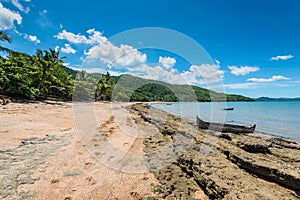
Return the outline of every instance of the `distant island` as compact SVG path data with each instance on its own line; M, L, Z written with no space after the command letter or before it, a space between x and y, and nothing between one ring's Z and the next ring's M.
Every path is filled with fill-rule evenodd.
M276 102L281 101L300 101L300 98L282 98L284 97L280 98L276 98L264 97L260 97L253 100L258 101L278 101Z

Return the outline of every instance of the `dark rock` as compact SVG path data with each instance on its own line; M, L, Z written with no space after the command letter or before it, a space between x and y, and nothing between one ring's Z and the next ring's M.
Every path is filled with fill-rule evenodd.
M248 152L253 153L259 153L268 154L266 153L270 154L272 152L269 149L269 145L255 144L243 144L239 146L241 147L240 148Z

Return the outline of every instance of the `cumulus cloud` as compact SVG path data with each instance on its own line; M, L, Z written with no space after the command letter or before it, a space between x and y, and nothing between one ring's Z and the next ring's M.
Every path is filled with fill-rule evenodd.
M89 44L95 44L99 43L106 42L108 41L106 37L102 35L104 34L103 33L99 31L95 31L95 29L90 29L88 30L87 31L88 35L89 33L89 41L88 39Z
M60 40L66 40L72 43L77 44L82 44L87 43L88 39L84 36L80 34L75 35L74 33L69 32L65 30L64 30L57 35L55 37Z
M263 83L268 82L272 82L282 80L289 80L291 79L280 75L276 76L275 75L273 76L272 77L267 79L265 78L251 78L247 79L247 81L256 82Z
M224 72L220 70L217 65L204 64L197 66L193 65L186 71L180 72L173 68L168 70L161 66L151 66L144 64L136 68L129 69L129 73L133 75L138 76L149 79L158 80L166 82L173 84L186 84L190 85L207 84L217 83L223 79Z
M60 40L66 40L74 44L95 44L108 41L107 40L107 38L103 36L101 32L97 31L94 30L96 29L90 29L86 32L90 35L87 37L84 35L79 34L75 34L71 32L64 30L54 37Z
M286 60L291 59L295 56L291 55L284 55L282 56L278 56L272 57L269 59L275 61L282 60Z
M76 50L71 47L70 44L65 44L65 47L63 47L62 46L61 51L65 53L75 54L76 52Z
M15 27L14 23L16 20L17 24L21 24L22 22L22 18L20 14L16 12L10 10L6 8L0 3L0 29L5 30L16 28Z
M168 57L164 57L160 56L159 59L159 63L164 67L167 69L168 69L172 68L175 64L176 63L176 59L174 58Z
M241 76L240 75L244 76L252 72L256 72L256 71L260 70L260 68L256 66L243 66L239 67L235 66L230 66L228 67L231 71L231 74L233 74L237 76Z
M102 63L103 63L110 66L112 65L117 68L131 67L135 67L141 64L146 62L147 56L131 46L122 44L123 45L117 46L114 45L110 42L104 42L89 49L85 54L87 56L86 60L95 60L100 59Z
M17 8L21 11L25 13L28 13L30 10L30 8L28 7L25 8L18 0L12 0L11 3ZM30 1L25 1L28 2Z
M34 44L39 44L40 42L40 41L37 36L25 34L24 37L26 39L30 41L36 43Z
M220 70L219 65L204 64L200 65L193 65L188 68L188 70L181 72L174 68L173 68L176 63L176 58L159 56L159 63L155 66L151 66L147 64L147 55L134 47L126 44L117 45L108 40L102 33L93 29L88 29L85 34L77 34L64 30L63 30L54 37L60 40L66 40L72 44L81 45L79 44L91 45L88 49L84 51L85 58L82 59L82 67L88 70L99 71L109 70L112 73L118 74L119 72L126 73L144 78L163 81L175 84L188 84L192 85L197 84L209 84L216 83L223 80L224 76L224 72Z
M210 83L217 82L221 81L224 77L224 72L218 68L221 68L217 65L206 64L202 64L197 66L193 65L190 68L190 72L195 74L195 76L199 78L202 78L206 81L204 82Z

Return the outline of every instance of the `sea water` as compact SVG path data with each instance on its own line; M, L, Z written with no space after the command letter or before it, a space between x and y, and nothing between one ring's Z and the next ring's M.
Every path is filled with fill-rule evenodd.
M219 122L243 125L251 125L256 123L256 132L257 132L293 139L300 143L300 102L293 101L289 102L284 102L207 102L203 103L191 102L183 102L167 104L163 103L159 104L152 104L153 107L184 117L195 119L197 114L203 120L211 122ZM231 111L227 111L223 109L230 107L235 109Z

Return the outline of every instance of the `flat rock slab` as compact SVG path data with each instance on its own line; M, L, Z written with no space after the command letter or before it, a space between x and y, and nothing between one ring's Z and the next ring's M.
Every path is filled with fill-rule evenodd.
M168 198L174 198L195 199L195 191L202 189L209 198L214 199L299 199L300 183L300 151L297 144L283 139L274 139L245 135L241 135L229 133L222 133L204 130L199 130L191 120L181 118L142 104L136 104L130 108L131 112L135 112L139 117L135 120L137 124L142 124L151 127L148 132L149 136L144 139L144 151L147 153L145 157L149 167L163 186L158 186L156 191L159 197Z

